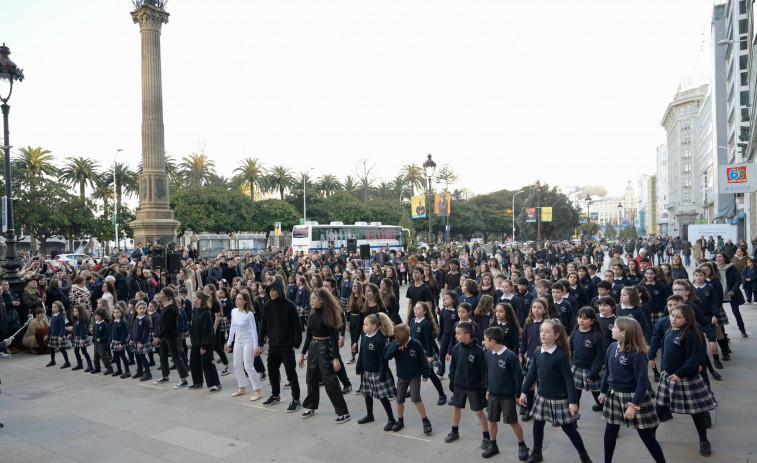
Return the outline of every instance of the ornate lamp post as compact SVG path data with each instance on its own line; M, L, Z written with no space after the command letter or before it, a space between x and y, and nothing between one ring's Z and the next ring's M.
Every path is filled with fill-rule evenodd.
M4 43L0 48L0 97L3 120L4 134L5 178L6 214L5 221L8 229L5 234L6 242L6 260L4 265L5 271L4 280L9 282L11 290L17 294L22 290L23 284L18 271L22 265L17 259L17 244L13 212L11 167L8 118L10 107L7 103L10 99L15 81L23 81L24 77L23 70L18 68L14 62L9 59L10 51Z
M590 195L587 193L586 197L584 199L586 203L587 211L587 224L589 232L589 240L591 240L591 223L590 204L592 200Z
M427 204L427 211L429 222L429 240L430 242L433 233L432 224L432 212L433 210L431 206L433 202L431 182L435 172L436 164L432 159L432 155L428 153L427 159L424 163L423 166L427 180L427 195L429 196L429 200ZM429 242L429 248L434 244Z

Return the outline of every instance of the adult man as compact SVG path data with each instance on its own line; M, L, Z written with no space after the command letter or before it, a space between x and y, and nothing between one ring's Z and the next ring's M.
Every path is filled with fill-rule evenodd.
M274 279L266 290L268 301L263 305L261 328L259 339L258 355L262 353L264 344L267 340L269 347L269 352L267 361L272 394L262 405L267 406L273 405L280 402L280 367L283 362L292 393L292 400L286 411L291 413L301 408L300 397L300 388L296 371L295 350L300 346L302 339L302 329L296 306L285 297L286 293L283 286L279 280Z
M59 280L60 284L60 288L64 294L68 294L72 286L71 280L66 277L66 272L63 268L59 268L55 273L55 278Z
M690 266L691 262L692 244L687 238L682 241L681 248L681 253L684 258L684 266Z
M209 283L219 287L219 283L223 278L223 271L220 266L221 264L221 259L216 259L212 267L208 271L207 278Z
M28 314L33 314L36 307L45 307L40 297L38 287L38 283L36 279L29 279L24 289L21 294L20 301L18 308L19 321L27 322Z

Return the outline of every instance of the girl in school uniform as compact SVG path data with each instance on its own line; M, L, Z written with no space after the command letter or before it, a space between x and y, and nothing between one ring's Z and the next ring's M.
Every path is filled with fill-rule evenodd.
M665 463L665 457L654 434L659 422L652 400L647 392L649 383L646 354L648 349L638 322L627 317L621 317L614 325L612 332L615 342L610 345L604 357L606 364L607 372L603 377L599 401L604 404L603 411L603 419L607 422L604 435L605 462L612 462L620 425L634 427L656 463Z
M474 321L481 327L483 327L484 330L491 325L494 318L494 299L488 295L482 295L479 300L478 306L475 309L473 317Z
M438 393L439 398L436 405L444 405L447 401L447 397L443 387L439 378L435 373L433 367L440 368L441 362L435 351L436 345L434 340L438 334L438 328L430 306L425 302L419 300L414 307L414 313L415 317L409 323L412 338L418 340L424 348L425 354L430 367L430 371L429 378L434 385Z
M535 298L532 303L530 315L526 318L524 328L522 332L519 349L519 361L522 367L524 377L527 376L535 350L537 349L541 342L540 337L540 328L543 321L548 310L549 304L544 298ZM530 411L533 406L535 393L533 389L524 389L526 395L528 400L526 404L521 405L520 413L523 417L523 421L530 421Z
M396 423L390 402L390 398L396 396L397 391L393 377L390 372L388 363L383 354L386 343L386 337L393 336L393 327L389 317L382 313L367 316L364 320L363 327L363 334L356 367L356 372L361 378L360 390L362 391L366 405L366 416L358 420L358 424L364 424L375 420L373 412L373 399L379 399L387 415L387 424L383 427L384 431L391 431Z
M514 310L510 304L505 302L498 302L495 308L495 317L491 323L491 327L497 326L503 331L503 345L513 352L518 352L519 342L521 334L521 328Z
M383 304L387 311L390 319L394 323L400 323L401 321L399 315L399 303L394 290L394 282L389 278L384 277L381 281L379 287L380 296L382 300Z
M349 321L349 328L351 339L351 359L346 363L355 363L358 349L358 343L360 336L360 312L364 305L365 300L364 297L363 285L356 276L351 285L351 292L348 301L348 312L347 316Z
M91 345L91 340L88 335L88 327L90 320L90 314L85 304L80 304L73 308L73 324L71 337L73 338L74 353L77 360L77 365L71 369L73 371L83 369L82 354L87 363L87 367L84 372L89 374L93 369L92 361L86 347Z
M583 441L574 424L580 419L575 386L570 368L570 349L569 342L562 324L556 319L542 321L540 332L541 347L534 352L533 363L524 381L523 390L527 391L536 383L537 389L533 407L529 414L534 420L533 431L534 441L527 463L537 463L543 461L542 452L545 422L547 421L560 426L578 452L581 463L592 463L584 446ZM522 406L526 405L527 394L522 392L519 401Z
M160 305L156 300L150 300L147 306L148 311L147 315L150 319L148 338L148 344L152 347L155 336L155 333L161 333L161 328ZM154 348L145 351L149 358L149 366L155 366L154 355ZM212 285L208 285L205 287L213 287Z
M436 374L440 377L444 377L446 363L446 359L451 341L454 337L454 326L459 319L457 309L459 302L458 294L454 291L447 291L444 295L442 303L442 308L439 315L439 333L436 340L439 341L440 350L439 355L440 359L445 359L445 361L440 361L441 365Z
M122 379L131 377L128 360L124 351L128 345L129 331L127 322L123 318L123 308L119 305L115 305L113 312L113 322L111 328L111 342L110 346L114 360L118 369L111 376L118 376ZM121 365L122 361L124 365L123 372Z
M596 411L601 409L598 400L604 362L605 345L601 327L598 322L595 310L590 307L584 307L578 311L576 327L570 337L570 344L572 355L571 368L576 389L577 403L580 409L580 401L583 390L590 391L596 402L592 409Z
M620 306L617 308L616 313L618 317L628 316L637 320L642 328L645 339L650 339L651 335L651 330L647 322L647 318L641 308L641 302L638 290L635 286L627 286L622 289L620 296Z
M667 297L671 295L669 288L666 284L659 280L657 270L653 267L648 267L644 273L644 280L638 285L645 287L650 297L649 306L651 314L651 327L654 327L657 323L665 314Z
M51 360L45 367L50 367L56 365L55 356L56 351L60 351L64 359L64 363L59 369L70 368L70 364L66 350L71 347L71 342L67 337L65 327L66 323L65 314L65 308L62 302L56 300L52 306L52 315L48 332L44 339L48 342L48 347L50 351Z
M152 329L152 319L146 314L147 310L147 304L142 301L136 303L135 310L136 312L132 322L129 344L130 348L134 351L136 357L137 367L137 372L132 376L133 380L138 378L142 381L148 381L152 379L148 361L145 355L153 352L153 346L149 340Z
M717 407L714 397L698 372L704 351L694 312L688 305L679 305L669 310L670 330L665 334L661 377L658 387L655 406L658 416L669 412L691 415L699 437L701 456L711 456L711 445L707 438L706 414ZM654 366L654 360L650 360L650 365Z

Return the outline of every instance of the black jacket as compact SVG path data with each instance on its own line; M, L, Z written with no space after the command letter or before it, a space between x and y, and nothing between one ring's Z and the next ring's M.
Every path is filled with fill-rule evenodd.
M213 350L214 342L214 318L209 309L205 310L200 310L196 308L193 311L192 319L193 321L191 326L190 335L191 342L193 346L199 346L209 351Z
M263 346L267 337L270 349L279 351L299 347L302 341L302 328L297 309L293 302L286 299L286 292L280 281L274 280L265 292L269 299L264 305L259 340L259 345ZM270 298L271 288L279 291L279 296L276 300Z

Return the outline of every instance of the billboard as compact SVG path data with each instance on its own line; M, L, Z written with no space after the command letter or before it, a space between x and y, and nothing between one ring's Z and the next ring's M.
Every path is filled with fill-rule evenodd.
M599 223L598 212L591 212L590 216L591 215L590 219L592 223Z
M425 196L420 196L413 196L411 199L411 212L412 218L426 218L426 200Z
M552 220L552 207L542 207L541 210L541 221L544 222L551 222Z
M450 198L452 196L448 193L446 194L435 194L434 205L434 211L435 215L440 216L450 216L450 204L451 206Z
M527 208L525 209L526 215L526 222L536 222L536 209L534 208Z
M757 176L755 172L755 163L739 163L741 164L723 165L718 166L718 189L720 194L747 193L757 191Z
M582 212L579 217L579 224L583 224L587 223L587 214Z

